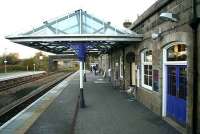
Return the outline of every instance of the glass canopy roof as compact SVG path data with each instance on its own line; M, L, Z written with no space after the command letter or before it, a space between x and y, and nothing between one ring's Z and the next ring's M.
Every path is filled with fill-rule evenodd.
M120 30L112 26L111 26L110 22L105 22L88 14L87 12L80 9L71 14L63 16L59 18L52 20L43 22L43 25L28 32L21 34L24 35L35 36L40 35L38 36L45 35L59 35L78 34L93 34L114 35L130 34L134 34L133 32L127 29L128 30Z
M40 26L30 31L20 34L12 36L5 37L13 42L37 49L57 54L64 54L73 52L70 46L79 43L86 44L88 52L101 52L105 53L113 47L117 47L121 44L125 44L127 42L137 42L142 41L143 36L135 33L128 29L124 29L122 30L112 26L110 22L106 22L94 17L81 9L69 14L68 14L52 20L46 21Z

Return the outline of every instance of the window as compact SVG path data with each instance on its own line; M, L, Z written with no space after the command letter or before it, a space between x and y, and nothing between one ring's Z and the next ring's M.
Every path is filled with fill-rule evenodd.
M120 56L120 78L123 78L123 58L124 57Z
M174 45L167 49L167 61L186 61L187 59L187 49L185 45L183 44L177 44L175 45Z
M144 50L141 54L142 71L142 86L150 90L152 90L152 50Z

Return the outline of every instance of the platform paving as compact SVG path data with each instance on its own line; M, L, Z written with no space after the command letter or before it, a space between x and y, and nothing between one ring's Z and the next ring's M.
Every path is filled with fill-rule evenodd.
M119 89L114 88L111 84L106 81L102 80L102 77L98 76L94 76L93 74L87 74L87 82L84 87L85 99L87 106L85 109L80 109L79 111L75 129L75 134L179 134L174 128L169 125L158 116L145 107L137 101L129 101L128 96L119 92Z
M27 134L69 134L71 130L71 128L73 117L75 111L77 99L78 99L79 91L79 79L76 78L80 75L77 72L74 77L69 81L67 82L69 83L60 94L53 102L44 112L37 120L29 129L26 133Z
M7 122L2 126L0 128L0 134L22 134L26 133L43 134L64 134L68 133L69 125L71 122L72 115L75 103L76 100L72 100L78 97L79 92L79 88L75 88L79 86L77 80L73 79L78 76L78 73L74 73L49 91L29 106L21 112L19 113ZM72 85L76 87L71 87L71 85ZM75 81L74 83L73 85L73 81ZM75 89L77 90L72 90Z
M123 93L119 92L119 89L113 87L109 82L105 80L100 76L94 76L94 74L87 72L87 81L84 85L84 92L85 96L86 108L82 109L79 109L74 130L74 134L179 134L174 128L169 125L158 116L145 107L137 101L129 101L128 96ZM14 133L23 134L21 133L34 134L72 134L70 130L72 122L78 95L79 95L79 75L80 74L76 73L67 80L63 81L57 86L51 90L38 101L33 104L23 112L0 128L0 134Z

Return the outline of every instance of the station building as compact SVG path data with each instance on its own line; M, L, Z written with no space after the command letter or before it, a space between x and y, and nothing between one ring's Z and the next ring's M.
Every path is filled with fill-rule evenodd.
M23 34L7 37L5 38L17 43L44 51L60 54L71 52L71 49L76 49L77 44L81 48L85 47L90 54L93 50L98 50L103 53L98 57L98 64L100 68L105 75L111 76L111 81L113 85L124 90L131 88L136 89L136 99L152 111L160 116L183 133L200 133L200 95L199 91L200 83L199 74L200 68L199 59L200 55L199 48L200 35L199 33L200 29L199 25L200 17L200 0L159 0L148 9L134 22L130 26L128 31L121 31L110 25L110 23L102 21L94 17L82 10L78 10L71 14L63 16L61 18L49 21L45 21L42 26ZM67 58L63 55L63 57L49 57L50 70L57 70L59 59ZM83 61L79 62L81 66Z
M200 133L200 99L199 88L197 92L194 85L199 86L199 74L195 74L194 66L199 65L199 59L200 53L198 53L200 36L199 32L200 28L198 25L199 20L196 21L196 36L193 22L194 18L193 14L194 10L192 0L159 0L144 12L129 28L136 33L144 35L142 42L137 42L130 44L120 45L121 47L112 48L109 54L103 55L100 56L102 67L102 69L106 71L111 67L111 80L114 86L118 86L123 90L125 90L132 86L136 88L136 99L154 112L162 117L173 126L179 129L183 132L192 133L192 128L194 128L194 123L197 123L196 128L198 128L198 133ZM169 20L163 19L161 15L163 13L172 13L172 18L176 20ZM200 1L197 0L195 5L196 7L197 16L200 16ZM195 39L198 46L194 47ZM198 93L195 100L194 93ZM195 77L197 81L193 81ZM198 72L200 69L198 66ZM194 108L195 105L198 108Z

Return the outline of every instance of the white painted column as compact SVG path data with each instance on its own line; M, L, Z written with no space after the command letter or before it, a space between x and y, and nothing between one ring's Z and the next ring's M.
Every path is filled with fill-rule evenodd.
M84 61L84 73L85 75L86 73L86 67L85 66L86 66Z
M80 87L82 90L83 86L83 61L80 61Z
M83 76L84 78L84 82L86 82L86 66L84 61L84 72Z
M84 97L83 84L83 61L80 61L80 106L81 108L85 108L85 102Z

